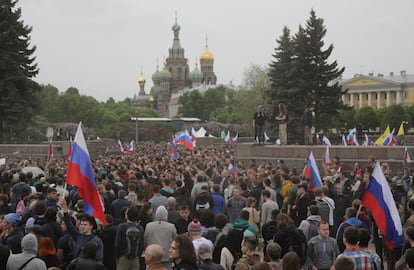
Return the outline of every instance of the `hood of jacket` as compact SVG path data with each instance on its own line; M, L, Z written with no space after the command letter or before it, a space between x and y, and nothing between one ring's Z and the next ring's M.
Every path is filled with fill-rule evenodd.
M167 209L163 206L159 206L156 211L155 218L156 221L167 221L168 219L168 213Z
M31 233L30 233L26 235L25 235L22 240L21 243L23 253L37 254L38 250L38 241L35 235Z
M353 217L349 218L346 222L347 223L354 227L359 227L363 224L362 223L359 219L355 217Z
M306 220L308 221L312 221L319 222L321 221L321 216L319 215L311 215L309 216L308 216Z

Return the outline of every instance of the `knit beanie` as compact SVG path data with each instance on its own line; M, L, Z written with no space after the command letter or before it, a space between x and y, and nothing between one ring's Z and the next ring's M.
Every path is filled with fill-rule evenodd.
M21 222L22 218L21 216L15 213L11 213L7 214L4 218L6 221L6 222L10 224L14 227L15 227Z
M190 224L189 222L188 229L187 227L189 234L201 234L201 224L197 218L194 218Z

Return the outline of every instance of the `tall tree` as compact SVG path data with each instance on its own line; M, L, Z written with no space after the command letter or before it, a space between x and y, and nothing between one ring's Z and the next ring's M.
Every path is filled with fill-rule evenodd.
M35 99L33 97L34 93L40 90L40 86L32 80L38 73L38 68L34 61L35 57L33 55L36 48L30 45L30 35L32 28L24 25L21 19L21 9L16 7L17 1L11 0L0 0L0 142L4 142L4 132L25 127L31 119L32 111Z
M304 71L304 76L300 86L304 92L305 97L315 103L316 114L315 125L316 129L324 129L332 127L335 120L340 110L349 108L343 104L341 97L345 92L339 85L338 80L346 68L339 68L336 61L329 63L329 58L333 50L332 44L325 49L325 44L323 40L327 31L324 25L324 19L316 17L315 11L311 10L309 19L307 21L305 32L306 46L300 48L304 54L297 60L305 62Z
M287 106L289 118L288 116L288 138L298 137L301 129L297 127L301 124L296 120L300 118L303 112L303 100L301 90L297 87L296 74L296 68L294 64L295 57L294 52L295 43L290 35L290 31L285 25L282 35L276 41L278 45L275 49L269 71L270 87L266 89L265 94L268 115L270 119L274 119L279 114L278 106L281 102ZM275 121L270 121L270 128L273 129L277 126Z

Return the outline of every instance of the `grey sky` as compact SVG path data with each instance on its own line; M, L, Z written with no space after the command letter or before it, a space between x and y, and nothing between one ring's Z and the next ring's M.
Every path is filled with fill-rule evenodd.
M173 35L171 28L174 23L175 11L178 11L178 22L181 26L180 39L192 71L195 66L195 60L204 50L206 34L208 38L209 49L215 56L215 70L219 83L227 84L231 80L236 86L242 83L243 73L251 64L268 65L278 38L285 24L295 33L299 24L305 25L312 7L318 16L324 18L327 31L325 44L334 44L334 50L330 60L337 60L339 65L347 67L343 78L352 77L354 73L369 72L388 74L392 70L396 75L403 69L409 74L414 74L413 19L414 1L408 0L389 1L385 0L349 0L345 1L323 0L261 0L257 1L237 0L213 0L207 1L185 0L65 0L20 0L19 4L22 8L22 18L26 24L33 26L32 41L37 47L36 54L40 72L36 79L39 83L55 85L61 92L72 86L77 87L82 94L90 95L101 101L111 97L120 100L138 93L137 79L142 68L147 81L146 90L147 94L152 86L151 75L155 71L157 57L162 67L163 58L168 56L168 48L172 45Z

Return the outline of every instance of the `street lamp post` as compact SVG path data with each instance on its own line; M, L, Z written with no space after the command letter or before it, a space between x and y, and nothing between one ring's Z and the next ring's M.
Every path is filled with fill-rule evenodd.
M138 145L139 139L139 133L138 122L139 112L135 112L135 124L136 122L135 129L135 134L136 140L135 140L137 145Z

